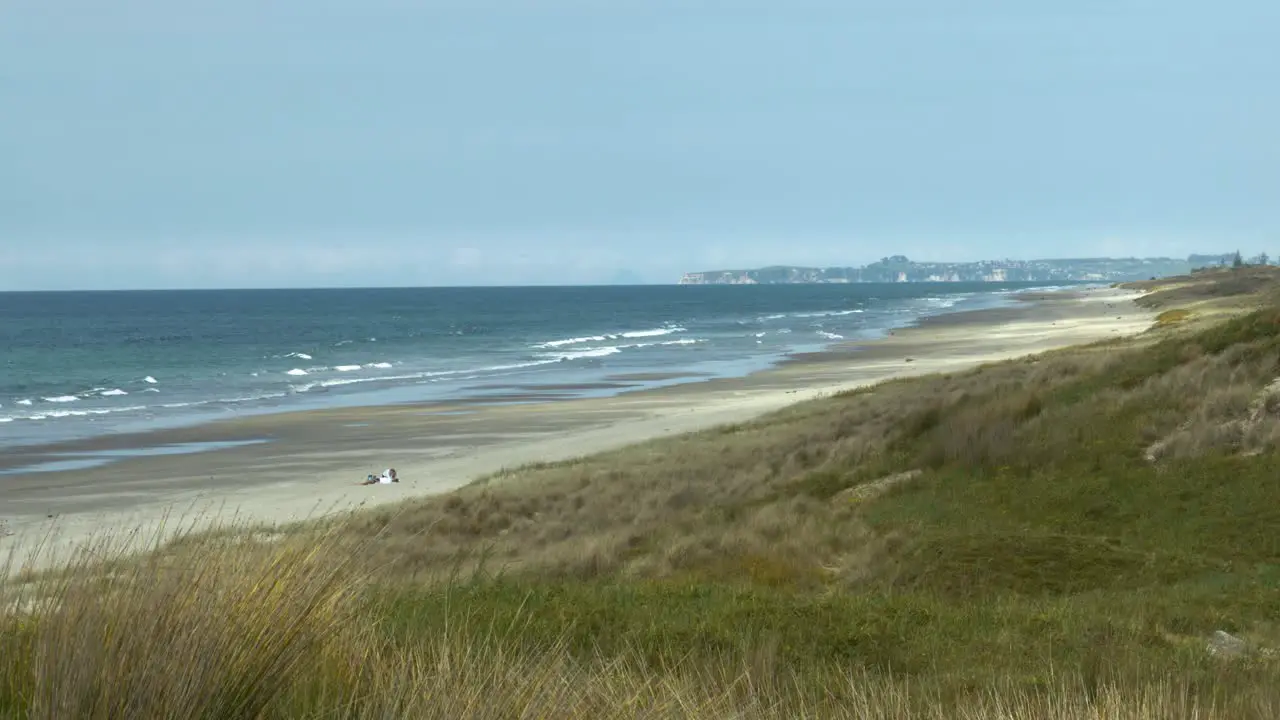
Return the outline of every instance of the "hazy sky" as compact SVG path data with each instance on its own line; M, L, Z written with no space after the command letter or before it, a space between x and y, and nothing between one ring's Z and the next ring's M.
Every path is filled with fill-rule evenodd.
M770 264L859 264L898 252L920 259L1018 257L1280 250L1280 6L1276 0L831 0L592 0L116 0L0 0L0 289L615 282L627 268L641 281L673 282L682 271Z

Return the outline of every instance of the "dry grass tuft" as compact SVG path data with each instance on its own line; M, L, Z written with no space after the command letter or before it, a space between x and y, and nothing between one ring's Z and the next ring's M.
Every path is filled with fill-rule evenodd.
M356 610L360 576L352 560L368 547L327 524L270 545L232 548L223 543L187 544L176 550L156 551L140 558L123 555L121 541L107 538L85 545L52 574L0 576L0 596L14 612L1 616L0 697L24 707L24 716L34 718L159 717L257 717L287 691L299 666L313 661L316 653L342 635Z

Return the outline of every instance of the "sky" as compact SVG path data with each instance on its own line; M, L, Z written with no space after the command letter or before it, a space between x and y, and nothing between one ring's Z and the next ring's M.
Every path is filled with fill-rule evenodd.
M505 0L0 0L0 289L72 289L675 282L682 272L773 265L860 265L894 253L925 260L1187 254L1236 250L1280 255L1280 6L1273 0L839 0Z

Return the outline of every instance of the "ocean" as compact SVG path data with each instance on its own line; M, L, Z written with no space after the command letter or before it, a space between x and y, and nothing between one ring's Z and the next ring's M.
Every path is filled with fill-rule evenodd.
M923 284L376 289L0 293L0 448L199 423L244 414L331 407L492 397L494 401L517 401L533 387L567 387L570 395L602 394L700 378L742 375L768 367L791 353L819 350L833 343L871 339L932 314L999 306L1033 284L943 283Z

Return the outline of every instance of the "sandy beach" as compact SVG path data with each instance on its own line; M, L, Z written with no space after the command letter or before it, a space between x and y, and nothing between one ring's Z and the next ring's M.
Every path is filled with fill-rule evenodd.
M482 401L347 408L246 417L193 427L9 451L0 460L0 498L0 552L51 537L64 547L106 530L154 529L170 517L230 517L257 523L281 523L341 510L445 492L503 468L586 455L654 438L743 421L794 403L892 378L960 370L988 362L1141 332L1151 326L1152 314L1133 303L1138 294L1115 288L1024 295L1015 307L941 315L877 341L795 357L773 369L742 378L706 380L600 398L562 400L563 387L519 386ZM21 472L21 468L111 454L126 458L95 467L52 472ZM359 486L365 475L394 466L403 482L393 485ZM181 454L138 453L206 442L220 449ZM638 378L619 377L602 389L619 390Z

